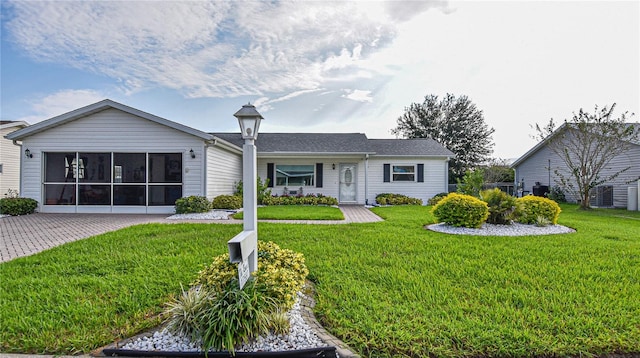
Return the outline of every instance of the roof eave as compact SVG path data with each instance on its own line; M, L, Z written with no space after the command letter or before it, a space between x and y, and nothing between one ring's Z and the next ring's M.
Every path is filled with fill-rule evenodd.
M277 157L283 157L287 156L292 157L307 157L314 156L319 157L334 156L349 157L356 156L375 155L375 152L279 152L261 151L257 151L258 156L266 157L270 156Z
M7 129L20 126L25 127L29 126L29 124L27 122L23 121L12 121L12 122L0 125L0 129Z

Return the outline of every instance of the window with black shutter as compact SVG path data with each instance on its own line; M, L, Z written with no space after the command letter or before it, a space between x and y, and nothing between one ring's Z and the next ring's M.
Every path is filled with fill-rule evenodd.
M323 186L323 163L316 163L316 180L315 180L317 189L318 188L322 188Z
M267 178L269 182L268 183L268 187L273 188L274 186L275 181L274 180L274 163L267 163Z

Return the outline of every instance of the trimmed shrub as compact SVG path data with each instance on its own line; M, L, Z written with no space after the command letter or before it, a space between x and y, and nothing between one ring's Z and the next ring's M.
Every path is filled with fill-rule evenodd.
M428 200L428 205L433 206L435 205L441 200L449 194L449 193L442 192L437 194Z
M485 221L489 215L488 204L470 195L454 193L450 193L432 208L432 213L440 221L453 226L460 227L479 228Z
M0 214L15 216L22 215L30 214L34 213L39 203L35 200L30 198L12 197L0 198Z
M488 204L489 214L487 219L487 223L494 224L511 224L513 214L516 207L516 198L504 192L497 188L486 190L480 192L481 199Z
M175 210L177 214L195 213L199 213L208 212L211 208L211 204L206 197L202 196L190 196L188 197L184 197L176 200L175 206Z
M263 200L262 205L270 206L277 205L324 205L329 206L338 205L338 200L335 198L329 196L325 196L321 194L308 194L304 196L289 196L285 195L281 196L275 196L265 197Z
M303 287L308 271L302 254L286 249L282 249L275 243L258 241L258 270L253 274L256 280L265 286L266 294L275 300L280 308L287 310L293 306L298 291ZM194 284L202 286L215 293L223 291L233 280L237 279L237 265L229 262L229 255L226 253L214 258L214 262L200 272Z
M517 206L516 211L516 221L525 224L536 224L540 222L541 218L548 220L553 225L557 224L557 222L561 209L555 201L547 198L529 195L516 199Z
M422 205L423 203L421 199L413 198L400 194L387 193L383 193L376 196L376 202L381 205Z
M233 195L219 195L212 200L211 207L214 209L221 209L234 210L242 208L243 204L243 199L241 196Z
M229 254L225 253L214 258L212 264L202 270L190 290L168 304L165 313L168 317L168 327L171 331L189 336L194 341L201 339L205 352L212 348L218 350L226 349L233 355L236 347L254 337L271 331L277 334L286 334L289 330L289 321L284 313L294 305L297 294L303 287L308 271L302 254L286 249L282 249L274 243L258 241L258 270L253 273L254 279L247 282L243 289L239 289L237 265L229 262Z

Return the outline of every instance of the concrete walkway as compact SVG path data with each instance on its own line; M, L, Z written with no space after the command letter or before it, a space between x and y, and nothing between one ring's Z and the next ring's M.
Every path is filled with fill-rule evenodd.
M167 220L167 215L132 215L110 214L50 214L38 213L30 215L0 218L0 262L8 261L19 257L28 256L59 245L134 225L148 223L176 223L183 222L206 223L241 223L241 220ZM269 222L303 224L335 224L358 223L382 221L382 219L367 209L361 206L340 206L345 216L345 221L300 221L294 220L264 221L259 222Z

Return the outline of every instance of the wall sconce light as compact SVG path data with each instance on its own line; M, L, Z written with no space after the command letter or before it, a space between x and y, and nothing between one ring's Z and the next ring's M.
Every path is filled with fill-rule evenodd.
M336 167L335 164L336 163L332 164L332 168L334 171Z
M33 155L28 148L25 151L25 156L29 158L33 158Z
M192 148L189 152L192 159L194 159L196 157L195 153L193 149Z

